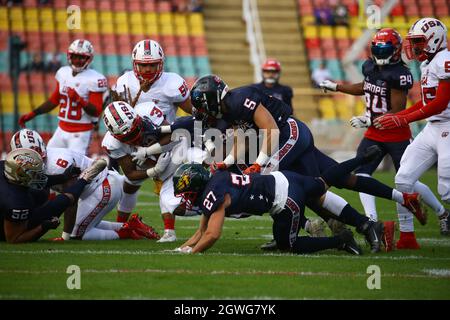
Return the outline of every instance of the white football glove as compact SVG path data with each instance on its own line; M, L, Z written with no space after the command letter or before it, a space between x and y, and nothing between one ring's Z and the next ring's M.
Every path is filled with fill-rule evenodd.
M329 80L323 80L319 85L319 86L324 92L325 93L329 90L335 92L337 89L337 83L333 82Z
M192 253L192 247L188 246L184 246L186 247L179 247L173 250L175 252L188 254Z
M371 121L369 117L365 116L355 116L350 119L350 123L352 127L357 128L367 128L371 125Z
M137 149L136 151L131 153L132 158L132 162L133 161L137 163L137 165L142 166L145 162L147 159L149 155L147 155L147 148L145 147L137 147Z
M164 172L171 160L171 152L167 152L160 155L156 164L153 168L151 168L147 169L146 174L147 172L148 177L152 178L157 176Z

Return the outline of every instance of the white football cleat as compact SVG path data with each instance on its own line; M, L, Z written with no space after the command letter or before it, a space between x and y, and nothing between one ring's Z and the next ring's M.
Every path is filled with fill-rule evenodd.
M94 180L97 175L105 169L107 165L107 161L103 159L97 159L86 169L80 174L79 179L83 179L90 183Z
M164 235L156 242L161 243L170 242L174 242L177 240L175 230L170 229L166 229L164 232Z

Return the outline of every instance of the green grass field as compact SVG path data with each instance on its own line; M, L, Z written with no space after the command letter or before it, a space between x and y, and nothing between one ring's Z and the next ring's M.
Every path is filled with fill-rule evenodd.
M357 239L364 245L365 255L356 257L340 251L329 250L313 255L300 256L280 253L266 254L258 248L271 237L271 219L268 215L240 220L230 219L226 221L222 238L207 253L193 256L165 252L180 244L194 232L198 223L198 218L179 218L176 223L178 243L162 244L147 240L106 241L102 242L70 241L63 243L49 242L49 238L60 235L61 230L50 232L38 243L19 245L0 244L0 299L450 299L450 238L440 236L437 219L433 212L429 212L429 222L425 227L416 224L417 237L422 248L416 251L402 250L388 253L370 254L360 235ZM144 216L144 220L162 231L162 222L159 215L158 198L151 193L151 185L146 185L139 198L138 212ZM65 272L70 264L81 267L81 290L69 290L65 284L70 274ZM367 285L369 265L378 265L381 271L381 289L368 290ZM396 219L395 205L392 201L377 200L380 219ZM362 209L357 192L338 190L356 209ZM436 190L436 171L426 173L422 180ZM390 185L393 185L393 173L382 173L375 176ZM115 219L115 211L106 216L111 220ZM315 216L309 211L308 216Z

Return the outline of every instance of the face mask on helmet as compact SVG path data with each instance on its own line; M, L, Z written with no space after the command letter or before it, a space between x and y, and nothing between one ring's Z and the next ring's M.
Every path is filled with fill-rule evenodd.
M210 176L208 171L200 164L184 164L179 167L173 175L174 193L176 197L181 197L183 200L180 206L189 210L193 208L197 203L198 199L198 195L202 193L206 186L209 180Z
M375 61L378 65L385 65L390 63L393 62L392 59L395 49L391 42L390 44L389 42L385 44L381 43L377 43L379 44L372 43L371 49L372 55Z
M428 54L424 50L427 46L427 39L423 35L421 36L408 36L406 37L405 48L405 52L408 59L413 60L424 61L428 58Z
M135 72L138 74L141 81L145 81L151 83L155 82L161 75L163 71L163 62L161 61L157 61L159 62L150 63L136 62L134 63L135 67Z
M269 84L273 84L278 83L280 77L280 73L278 71L270 70L263 70L263 79L264 83Z
M115 138L121 142L131 145L138 145L142 142L143 132L143 123L142 118L138 116L134 120L132 125L129 130L121 134L112 134Z
M89 41L80 39L72 42L68 49L67 53L67 57L68 63L71 67L73 71L78 73L88 68L89 64L93 61L93 54L94 52L93 47Z
M10 152L6 158L4 166L4 173L8 181L15 184L39 190L44 189L47 183L48 178L44 173L44 165L43 160L37 152L31 149L20 148Z

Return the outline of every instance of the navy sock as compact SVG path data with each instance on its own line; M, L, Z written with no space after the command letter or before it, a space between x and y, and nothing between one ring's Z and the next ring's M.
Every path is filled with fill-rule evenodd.
M360 176L355 176L357 177L355 185L351 189L355 191L366 193L374 196L384 198L392 201L392 195L393 189L390 187L382 183L377 180L370 177Z
M338 164L334 165L323 172L322 177L329 186L333 185L338 187L344 185L348 178L349 173L350 173L362 164L365 160L361 157L356 157Z
M298 237L292 247L292 251L295 253L302 254L313 253L319 251L328 249L337 248L341 245L341 240L338 236L332 237L306 237Z
M339 216L338 220L348 225L350 225L356 227L362 226L363 224L369 220L366 216L362 215L352 207L348 204L343 208L343 209L340 215Z

